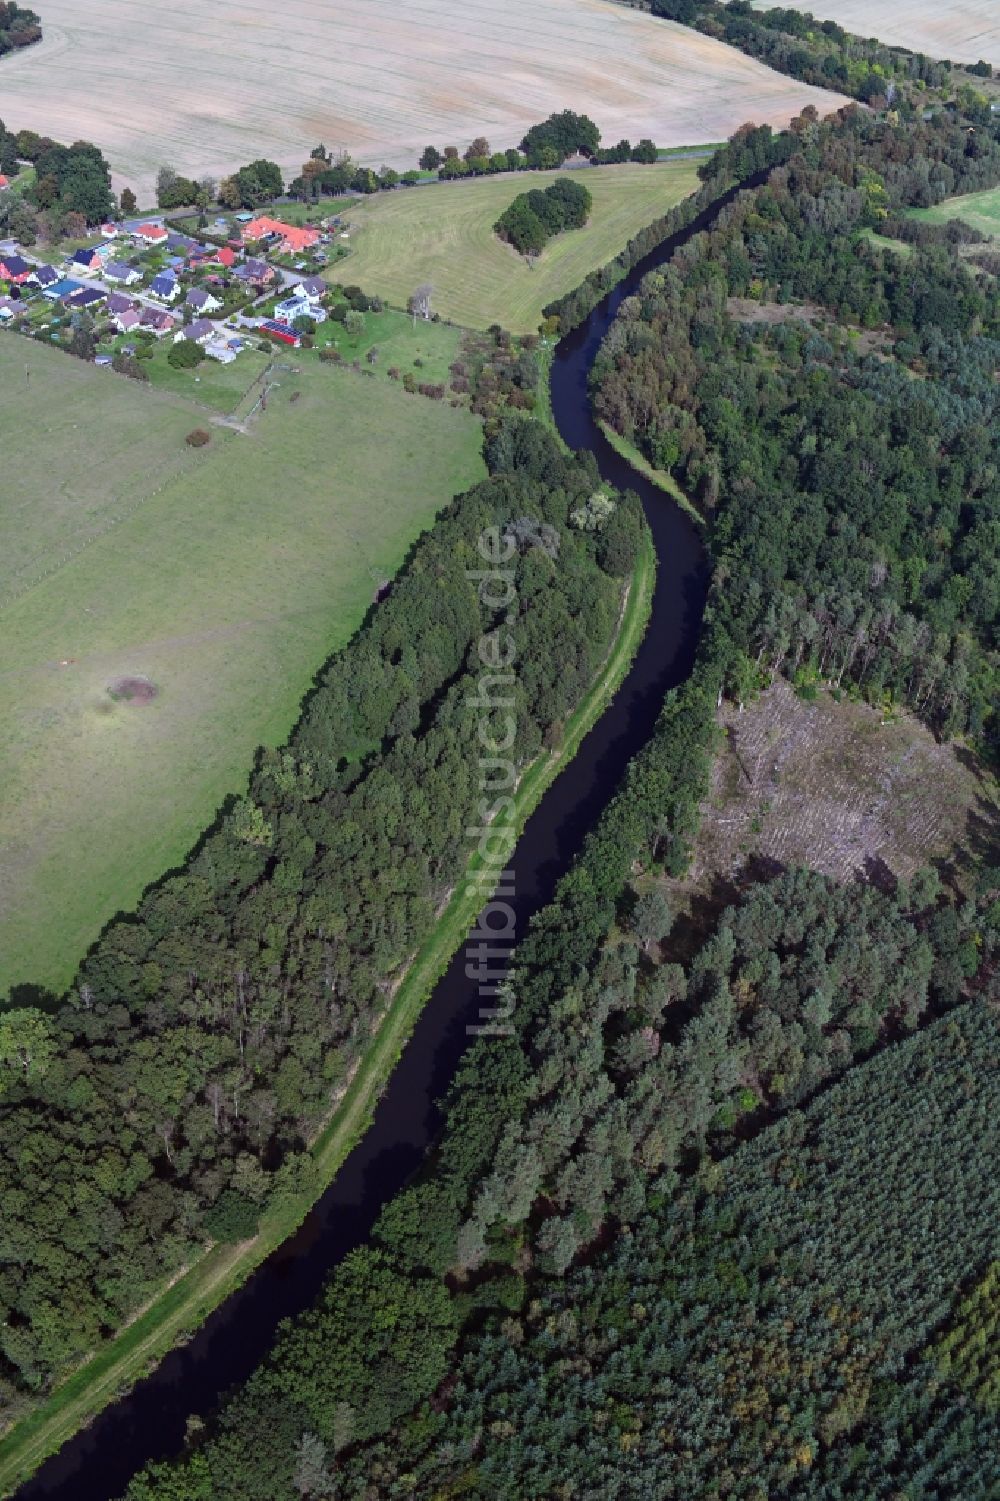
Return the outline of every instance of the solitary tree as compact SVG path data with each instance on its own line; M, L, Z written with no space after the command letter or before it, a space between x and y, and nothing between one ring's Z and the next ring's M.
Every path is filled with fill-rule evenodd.
M433 288L431 284L422 284L415 289L409 300L409 309L413 317L414 327L418 317L426 321L430 319L431 313L430 305Z

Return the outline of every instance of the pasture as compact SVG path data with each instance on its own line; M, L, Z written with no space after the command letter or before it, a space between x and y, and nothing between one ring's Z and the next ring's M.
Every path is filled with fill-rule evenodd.
M579 284L590 271L612 259L633 235L697 188L697 161L677 161L645 166L632 164L584 169L574 175L592 192L593 208L587 226L553 237L533 266L495 235L493 226L501 212L520 192L549 185L560 173L510 174L369 197L350 210L352 254L329 274L403 307L416 286L426 283L433 285L432 308L446 318L468 327L484 328L497 321L514 333L536 331L545 304Z
M426 143L465 145L483 133L500 148L516 144L526 128L556 109L570 107L592 115L609 141L650 136L663 146L722 139L747 119L781 124L811 101L824 113L839 104L838 96L798 84L704 36L607 0L464 0L343 0L323 7L312 0L218 0L212 7L190 0L159 8L140 0L46 0L43 42L3 61L3 116L15 129L29 127L63 140L96 139L112 163L117 188L129 183L149 207L158 166L167 163L186 175L225 175L240 164L264 155L295 172L317 141L371 163L410 168Z
M910 210L910 216L928 223L943 224L953 219L960 219L975 229L988 236L1000 239L1000 189L990 189L978 193L958 196L948 199L933 207L926 209Z
M926 53L933 57L966 63L984 59L1000 67L1000 10L994 0L925 0L822 0L821 4L809 6L818 17L835 21L848 30L865 38L874 36L887 43ZM758 9L771 9L774 0L753 0Z
M107 918L134 904L145 884L179 861L226 795L243 788L256 746L282 742L317 667L359 626L378 581L396 572L410 544L447 500L482 475L479 424L468 412L405 394L391 384L320 366L276 367L268 407L246 435L213 425L211 444L195 453L183 444L185 432L212 419L182 398L141 388L54 351L31 345L31 381L17 403L7 398L23 378L24 342L4 335L0 339L0 438L5 458L3 529L13 542L12 576L24 585L32 564L49 556L56 567L6 605L0 631L0 988L29 981L60 989ZM122 679L136 679L140 687L118 692Z

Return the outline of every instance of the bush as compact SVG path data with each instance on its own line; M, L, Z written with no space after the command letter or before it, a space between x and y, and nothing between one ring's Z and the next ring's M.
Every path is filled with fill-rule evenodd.
M189 339L185 338L172 346L168 354L168 363L173 367L179 369L192 369L198 366L205 358L205 352L197 343Z
M191 431L186 437L185 441L190 447L199 448L208 444L211 440L211 436L210 432L204 429L199 428Z
M256 1234L259 1226L259 1209L252 1201L234 1189L226 1189L205 1215L204 1226L207 1233L213 1240L225 1243L235 1243L249 1238Z

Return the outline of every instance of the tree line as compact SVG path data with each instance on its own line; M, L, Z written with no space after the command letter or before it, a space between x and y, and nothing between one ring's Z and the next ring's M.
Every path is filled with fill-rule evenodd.
M32 245L39 236L51 241L66 235L82 237L88 226L102 222L116 211L111 186L110 167L99 148L81 140L68 147L31 130L11 131L0 120L0 171L9 177L17 174L21 160L30 162L35 168L35 181L22 192L5 194L0 197L0 233L17 239L23 244Z

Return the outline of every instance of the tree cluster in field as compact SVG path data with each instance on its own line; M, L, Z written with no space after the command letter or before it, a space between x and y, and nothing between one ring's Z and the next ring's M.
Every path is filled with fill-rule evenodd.
M972 892L956 901L929 871L890 894L797 871L748 890L713 920L693 956L671 951L671 913L653 883L635 873L685 870L715 749L715 711L723 689L745 691L744 598L794 592L815 510L778 508L785 541L777 547L752 467L745 511L724 497L745 482L734 467L715 511L717 570L693 673L667 697L654 732L518 951L511 979L515 1035L476 1043L461 1066L447 1102L448 1129L423 1177L386 1205L370 1244L335 1271L316 1309L287 1328L267 1363L227 1407L213 1436L177 1466L155 1466L131 1485L129 1501L285 1501L403 1494L695 1496L822 1501L889 1495L911 1474L931 1501L981 1497L997 1426L988 1413L964 1420L959 1386L926 1381L926 1364L907 1365L950 1311L956 1285L988 1260L998 1207L995 1136L1000 871L980 866ZM753 334L718 338L725 302L736 227L781 240L792 268L804 224L789 216L782 197L839 208L837 160L850 161L857 203L877 203L869 172L891 176L883 127L851 117L792 136L771 185L722 209L718 225L648 280L621 320L630 357L656 356L664 286L683 325L690 381L722 361L728 435L741 430L780 493L804 446L796 415L835 367L827 354L818 373L802 353L794 386L780 329L754 370L755 407L725 360L761 347ZM954 337L971 349L989 315L949 254L913 280L923 358L953 372L944 385L950 443L962 433L964 399L992 402L975 355L967 385L954 378ZM952 126L938 123L911 155L895 141L901 180L937 179L953 148ZM494 476L517 475L529 426L501 421L488 440ZM943 488L972 514L992 481L977 447ZM743 574L739 548L753 518L768 541L758 581ZM887 539L867 501L852 545ZM914 414L899 421L889 410L886 433L903 445ZM847 414L834 407L820 436L839 439ZM933 343L943 307L962 329ZM965 1315L972 1352L988 1313ZM860 492L854 483L839 516L849 529ZM942 1442L935 1450L914 1420L925 1415ZM757 439L757 424L774 412L785 422ZM821 530L840 567L836 527Z
M99 148L81 140L68 147L30 130L10 131L0 120L0 171L9 177L17 174L21 160L30 162L35 169L35 181L21 193L0 194L0 237L11 237L28 246L41 237L51 242L63 236L83 237L88 226L104 221L114 212L115 204L111 189L110 168Z
M637 501L616 506L616 526L589 537L567 523L597 482L592 462L564 457L546 430L523 419L503 471L450 504L362 632L325 670L286 749L261 753L247 793L226 810L183 868L145 896L136 915L109 925L61 1004L7 1008L0 1017L0 1173L6 1253L0 1272L0 1400L9 1416L23 1411L85 1352L94 1348L210 1236L250 1233L261 1210L312 1183L307 1141L367 1047L400 976L465 867L481 800L476 724L468 709L485 662L482 641L516 644L517 670L511 692L511 764L522 769L578 704L610 646L643 525ZM513 622L481 601L474 570L485 567L478 541L489 527L517 536L505 566L518 593ZM532 540L531 524L553 528L561 541L558 562Z
M288 184L289 196L305 201L315 201L321 197L342 195L351 191L367 195L383 190L411 187L420 181L420 172L413 170L402 173L384 165L378 170L356 164L345 151L335 156L321 143L313 149L300 174Z
M568 177L560 177L544 190L533 189L519 195L509 204L493 226L496 234L526 257L539 255L551 238L565 231L583 227L587 222L592 206L591 194L583 184Z
M39 16L33 11L16 3L16 0L0 0L0 56L40 41L43 33Z
M638 296L627 300L595 369L597 413L716 515L713 548L729 579L719 605L739 655L727 671L727 687L739 698L760 672L829 680L880 703L888 696L908 703L943 735L968 733L994 756L1000 743L997 719L1000 489L993 455L1000 403L995 377L1000 341L1000 290L994 278L973 275L945 237L909 258L877 249L859 234L893 210L1000 181L1000 121L971 153L962 122L914 122L904 133L853 112L845 124L803 129L801 151L763 187L731 204L711 234L695 238L669 269L649 276ZM822 305L828 325L819 329L800 317L776 324L738 322L726 309L732 296L780 305ZM859 334L883 329L881 351L864 354Z

